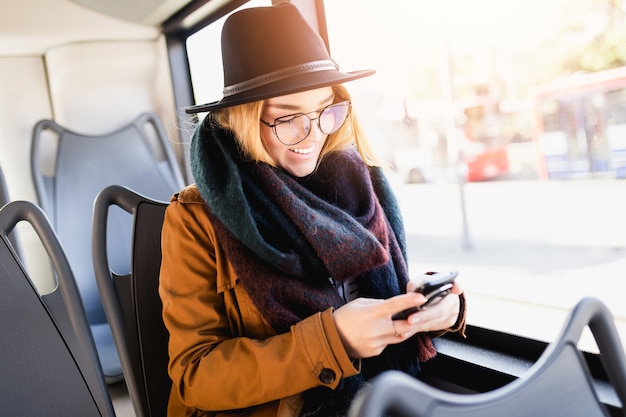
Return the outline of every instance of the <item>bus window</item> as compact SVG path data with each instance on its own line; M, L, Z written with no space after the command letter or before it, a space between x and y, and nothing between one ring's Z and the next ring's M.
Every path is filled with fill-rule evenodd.
M574 15L559 9L559 2L495 2L448 2L396 1L393 7L355 0L325 1L330 48L334 59L344 68L375 68L378 74L351 86L354 105L369 137L395 169L391 174L405 218L409 262L412 273L455 267L469 298L468 323L547 341L556 335L567 308L586 295L598 296L616 312L621 332L625 332L624 309L611 289L625 264L626 231L620 210L626 210L624 182L613 180L626 175L626 111L626 72L622 68L596 82L594 89L559 81L544 87L546 78L537 78L522 91L520 83L538 66L547 73L550 68L532 59L531 49L549 46L549 34ZM471 157L470 148L477 155L495 154L494 159L481 161L458 182L457 172L464 172L457 156ZM528 40L529 26L537 37L532 45L518 48L519 35ZM409 173L419 168L423 184L411 184ZM593 276L593 287L583 283ZM544 181L559 178L578 181ZM513 11L500 9L506 3ZM590 2L577 4L581 9Z

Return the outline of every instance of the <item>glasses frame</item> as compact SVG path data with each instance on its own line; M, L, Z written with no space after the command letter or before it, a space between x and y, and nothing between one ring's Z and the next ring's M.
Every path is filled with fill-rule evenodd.
M345 122L350 114L351 110L351 102L348 100L330 104L320 109L305 113L296 113L278 117L274 119L273 125L263 119L259 119L263 124L272 129L275 136L284 146L293 146L298 144L305 140L310 135L312 128L307 132L304 137L293 143L287 143L282 140L277 133L276 126L288 122L297 117L304 116L308 118L312 125L313 121L317 121L318 129L323 133L328 135L337 132ZM326 132L321 128L320 118L326 110L334 106L338 106L340 105L345 105L348 109L344 119L337 129L331 132ZM314 118L308 116L312 113L318 113L318 116ZM290 118L289 120L281 120L279 119Z

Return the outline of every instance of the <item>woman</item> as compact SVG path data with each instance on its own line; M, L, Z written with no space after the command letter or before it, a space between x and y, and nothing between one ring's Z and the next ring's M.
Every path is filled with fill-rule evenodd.
M367 384L367 380L382 371L397 368L415 376L421 363L435 355L430 336L464 329L465 309L461 290L457 285L440 303L400 320L391 320L396 313L425 303L425 296L411 291L417 284L408 280L403 228L396 201L352 113L349 94L342 83L371 75L373 71L341 72L329 56L321 38L307 25L295 6L285 3L278 6L248 9L233 14L224 24L222 42L225 88L221 101L188 108L188 113L210 112L195 132L191 148L191 164L196 183L174 196L166 213L162 237L163 247L160 292L163 303L163 317L169 332L170 375L173 381L168 416L248 415L255 416L345 415L353 396Z

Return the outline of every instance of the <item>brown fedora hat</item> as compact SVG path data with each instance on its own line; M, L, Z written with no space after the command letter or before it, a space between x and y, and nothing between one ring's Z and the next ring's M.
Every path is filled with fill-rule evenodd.
M375 70L367 70L351 72L341 72L336 64L330 57L322 38L311 28L293 4L286 2L275 6L251 8L242 10L231 15L224 23L221 41L224 78L223 98L218 101L186 108L185 111L190 114L209 111L232 106L342 83L374 74Z

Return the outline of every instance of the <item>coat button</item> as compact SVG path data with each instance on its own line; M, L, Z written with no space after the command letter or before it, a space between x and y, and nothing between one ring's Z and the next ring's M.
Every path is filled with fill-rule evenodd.
M332 369L325 368L323 369L322 369L318 377L321 382L325 384L330 384L334 382L336 378L336 374L335 373Z

